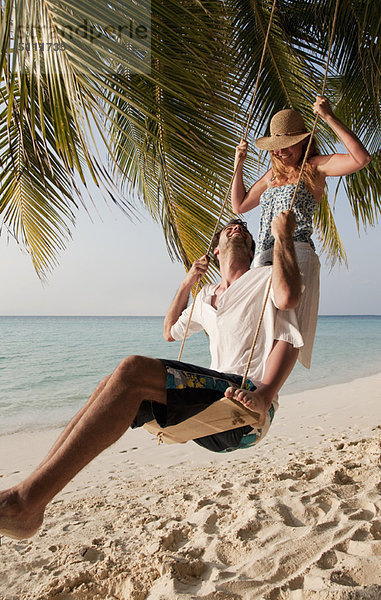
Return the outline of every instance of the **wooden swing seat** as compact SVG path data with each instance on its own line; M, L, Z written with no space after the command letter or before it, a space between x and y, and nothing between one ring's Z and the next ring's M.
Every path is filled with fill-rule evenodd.
M143 427L149 432L157 436L159 440L159 443L164 442L168 444L181 443L233 429L246 425L257 427L264 426L260 421L260 414L250 410L235 400L224 397L212 404L207 408L195 415L176 425L161 428L155 420L146 423Z

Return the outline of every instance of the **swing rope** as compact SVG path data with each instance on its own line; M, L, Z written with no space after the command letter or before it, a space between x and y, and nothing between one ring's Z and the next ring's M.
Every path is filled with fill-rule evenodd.
M272 283L272 276L270 278L263 305L261 313L252 345L244 374L242 378L241 389L244 389L245 381L246 380L255 348L267 303ZM293 208L297 192L305 166L319 117L318 113L315 118L313 127L302 163L292 199L291 200L289 210L291 211ZM331 33L328 51L325 71L321 94L323 96L324 96L332 47L338 11L339 0L336 0L335 12L332 24Z
M291 201L289 210L292 210L295 201L296 195L301 179L302 174L308 157L309 152L318 122L319 116L317 113L314 122L313 127L302 163L293 196ZM334 14L328 51L326 65L321 93L321 96L324 96L330 60L334 34L338 12L339 0L336 0L335 12Z
M246 367L244 374L242 378L241 389L244 389L245 383L250 367L251 361L253 356L271 289L272 281L272 277L270 277L267 288L262 309L257 326ZM246 140L249 125L254 104L266 49L276 3L276 0L274 0L271 12L266 36L254 91L248 119L243 139ZM313 127L302 163L292 199L291 200L289 210L293 209L294 204L311 145L314 134L318 123L319 115L317 114L314 121ZM335 11L332 25L325 70L321 94L324 97L332 48L338 12L339 0L336 0ZM212 241L214 236L217 231L236 173L238 164L232 176L213 234L206 254L208 255L211 249ZM199 281L196 288L192 305L181 347L178 358L179 361L182 355L185 343L194 309L196 298L199 291L200 281Z
M259 83L260 76L262 69L269 36L276 4L276 0L273 0L273 2L268 25L264 44L254 90L246 126L243 129L243 137L242 139L246 141L250 122ZM230 194L233 182L239 165L237 163L232 176L216 222L206 254L208 256L211 250L213 239L217 231ZM196 298L200 289L200 281L198 281L194 294L193 301L186 328L183 338L178 357L179 362L181 359L189 329L195 305Z

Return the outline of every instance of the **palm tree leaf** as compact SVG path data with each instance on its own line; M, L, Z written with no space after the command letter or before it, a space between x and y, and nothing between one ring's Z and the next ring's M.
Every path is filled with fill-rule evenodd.
M331 208L328 202L327 195L324 194L316 212L314 218L314 226L320 242L320 247L322 252L326 253L327 264L328 262L332 269L336 262L343 262L347 266L348 262L346 253L335 222Z
M77 207L72 198L72 186L65 170L61 164L60 158L54 151L52 136L48 135L45 141L40 134L32 139L26 120L14 118L9 128L5 123L5 113L7 109L4 104L1 115L0 140L0 160L2 168L0 179L0 212L2 217L1 226L11 233L16 239L24 245L30 254L37 273L41 277L56 264L56 253L62 251L70 234L69 226L74 225L74 211ZM46 145L49 151L49 163L45 159L46 155L45 150ZM4 87L1 91L3 100L7 100Z
M115 162L120 170L122 183L134 181L137 185L143 202L162 226L170 254L180 258L187 268L196 257L204 253L209 243L221 206L220 188L227 190L232 172L233 147L235 132L235 113L238 100L230 91L229 58L224 59L225 50L220 38L225 35L223 23L217 28L218 35L205 35L205 29L210 27L209 16L201 9L191 11L197 22L190 22L186 29L178 22L177 7L174 13L166 9L165 18L172 37L166 40L166 62L157 57L153 61L156 75L156 84L120 70L120 90L126 90L134 78L136 87L146 91L146 97L151 99L153 118L149 118L123 99L119 89L111 100L109 118L112 128L110 136L114 141ZM197 62L192 64L188 57L182 59L178 54L178 42L171 44L172 40L183 39L186 47L188 35L194 41L196 23L202 40L196 47L203 47L203 68L208 70L193 92L196 107L190 106L186 99L174 96L161 83L169 75L178 82L190 73L192 80ZM152 39L152 56L157 56L157 37ZM231 209L227 206L223 214L223 222L231 216ZM163 32L160 28L159 45L163 43Z
M12 56L11 35L2 44L2 75L10 84L8 124L11 128L13 99L19 103L19 114L28 113L31 144L36 144L39 134L36 128L36 114L40 120L42 133L49 126L54 132L55 148L70 179L76 171L85 183L84 163L98 185L103 174L88 142L88 123L97 128L102 138L102 125L118 115L123 117L127 106L130 127L138 144L147 139L147 147L157 165L155 176L146 179L144 186L144 202L149 205L166 232L169 247L188 264L190 259L177 231L186 232L188 225L181 221L189 218L190 212L181 208L175 213L174 206L182 201L173 198L181 184L189 197L205 199L205 190L214 190L217 168L221 179L227 179L231 137L226 124L232 119L233 103L229 98L227 88L219 85L222 64L225 74L229 72L228 56L218 34L218 44L210 32L218 20L210 15L221 14L218 2L210 2L209 13L201 3L156 2L153 8L153 68L148 71L136 63L137 50L133 52L113 34L124 14L126 2L94 3L90 11L87 3L68 0L59 3L34 0L30 2L9 3L9 15L16 15L17 33L14 43L22 48L14 53L10 70L4 56ZM25 36L32 41L36 35L44 44L52 33L65 45L65 51L43 55L31 45L28 51ZM87 27L95 32L92 40L84 38L77 32L85 17ZM181 181L172 176L177 164L184 174ZM215 157L216 169L210 167L211 154ZM120 146L119 140L116 144L108 139L109 148ZM34 93L34 89L44 89L44 95ZM145 152L145 169L147 174L147 152ZM112 152L110 158L115 167L115 157ZM133 168L126 175L135 177ZM49 153L43 158L48 163Z
M259 84L254 105L252 126L254 135L258 135L263 129L267 132L268 122L273 113L286 107L291 107L308 114L315 89L311 72L311 66L307 61L308 56L302 48L293 44L288 32L289 24L287 11L284 2L278 1L276 7L269 36L262 74L259 79ZM247 104L250 100L256 79L270 15L270 3L259 0L252 2L248 0L233 0L231 4L235 15L233 19L234 43L237 56L237 79L241 80L243 102ZM293 19L294 31L297 27L297 20ZM317 57L317 61L321 64L321 59Z
M379 151L372 157L372 161L367 168L348 176L345 182L345 188L355 221L359 231L361 224L366 228L377 224L381 214L381 151Z
M129 212L131 205L124 196L125 188L136 194L163 228L169 252L187 265L206 249L232 173L233 150L243 126L256 76L271 8L269 0L152 0L152 6L125 0L94 0L90 5L83 0L1 0L0 81L8 108L2 111L1 147L8 171L3 181L0 207L22 242L24 230L16 216L21 197L16 184L19 166L13 155L18 133L23 159L33 165L33 184L40 201L52 202L60 230L71 225L78 190L74 188L76 175L85 185L89 177L115 202ZM309 107L321 84L335 0L278 0L253 112L252 135L262 134L272 113L290 105L302 112L309 127L315 118ZM379 149L380 111L380 17L377 2L341 0L327 88L340 116L361 135L376 156ZM358 223L372 224L379 215L379 163L376 157L369 169L346 179L346 189ZM320 224L327 237L322 246L343 256L331 213L324 206ZM46 220L43 228L32 227L28 236L39 234L52 256L60 246ZM147 39L131 36L128 17L147 25ZM322 123L317 134L323 149L332 149L335 139ZM54 203L48 184L64 189ZM100 147L108 149L110 167L103 166ZM38 45L57 42L55 51ZM222 215L223 223L231 214L227 206ZM58 203L63 202L62 223ZM31 183L23 185L31 192Z

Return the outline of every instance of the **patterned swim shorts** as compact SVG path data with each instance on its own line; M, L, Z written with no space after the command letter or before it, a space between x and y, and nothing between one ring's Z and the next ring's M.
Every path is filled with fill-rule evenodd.
M133 428L142 426L146 423L155 419L162 428L178 424L195 415L205 409L223 396L226 389L231 386L240 387L242 380L241 376L234 374L227 374L186 363L174 360L160 359L167 371L166 385L167 391L167 405L151 401L148 399L143 401L137 414L132 424ZM193 440L199 445L216 452L226 452L255 445L262 437L262 429L253 429L250 425L237 428ZM256 386L247 378L244 389L255 390ZM272 404L269 411L269 418L271 422L275 411Z

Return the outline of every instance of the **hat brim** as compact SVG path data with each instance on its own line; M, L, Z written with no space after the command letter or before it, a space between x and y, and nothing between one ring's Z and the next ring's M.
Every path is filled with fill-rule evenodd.
M255 141L256 146L260 149L269 151L274 150L278 150L295 145L309 136L312 132L306 132L301 134L295 135L275 135L267 137L262 137Z

